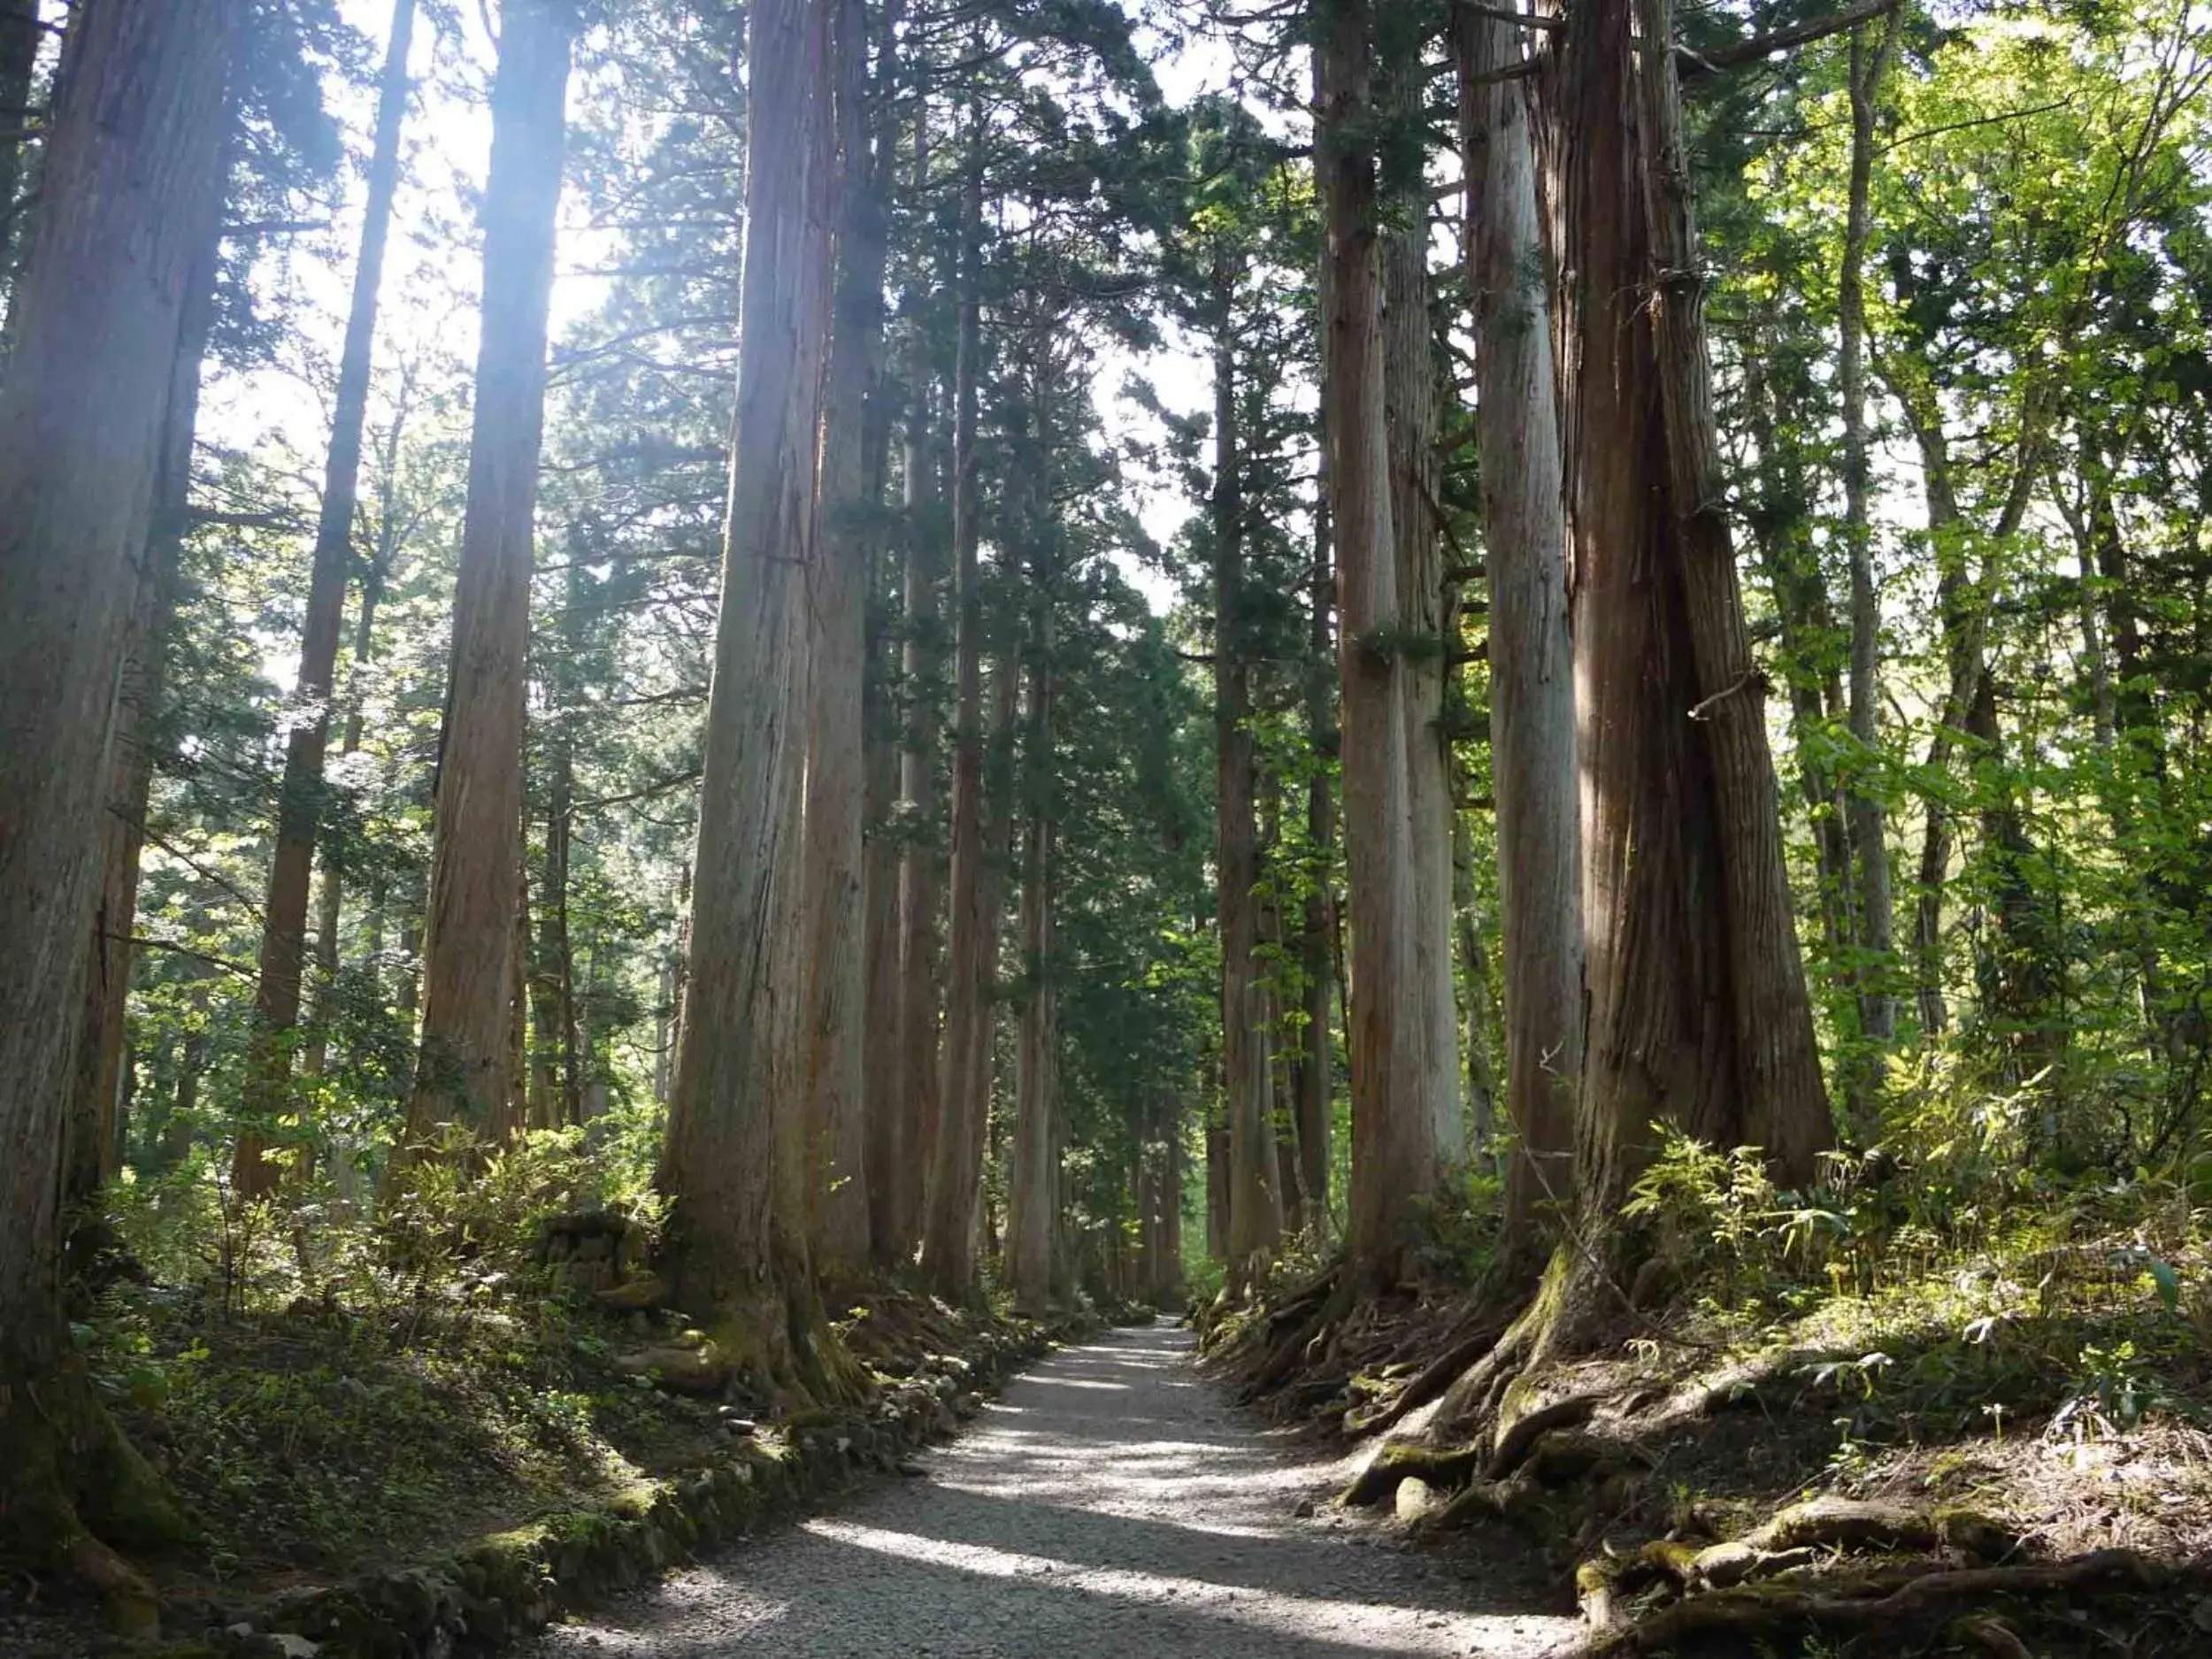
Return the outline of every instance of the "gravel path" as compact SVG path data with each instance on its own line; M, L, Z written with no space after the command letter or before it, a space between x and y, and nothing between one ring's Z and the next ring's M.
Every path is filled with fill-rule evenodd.
M834 1511L685 1572L589 1623L549 1631L539 1659L700 1659L729 1655L819 1659L899 1655L956 1659L1149 1659L1149 1655L1286 1659L1391 1655L1529 1659L1571 1631L1573 1620L1502 1608L1481 1610L1478 1589L1369 1525L1328 1510L1301 1519L1294 1510L1341 1476L1340 1466L1304 1456L1255 1427L1193 1368L1189 1333L1164 1325L1121 1331L1056 1353L1014 1383L965 1435L923 1457L925 1476L872 1487Z

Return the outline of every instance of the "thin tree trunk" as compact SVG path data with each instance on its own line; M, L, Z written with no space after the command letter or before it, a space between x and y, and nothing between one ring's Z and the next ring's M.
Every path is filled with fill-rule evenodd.
M1230 1168L1227 1125L1210 1113L1205 1127L1207 1222L1207 1248L1209 1256L1217 1260L1227 1260L1229 1171Z
M1157 1286L1160 1294L1166 1300L1179 1300L1185 1283L1182 1266L1183 1132L1181 1102L1171 1094L1166 1104L1161 1174L1162 1201L1162 1277Z
M1221 957L1220 1010L1223 1030L1223 1083L1230 1158L1226 1248L1231 1287L1239 1292L1264 1270L1280 1241L1284 1217L1277 1156L1267 1101L1266 1054L1258 971L1256 770L1243 557L1244 525L1233 328L1234 273L1225 258L1217 258L1213 273L1215 460L1210 513L1214 561L1217 924Z
M1316 503L1317 530L1309 597L1309 680L1306 696L1307 737L1316 764L1307 786L1306 824L1310 868L1301 926L1304 1026L1294 1084L1295 1133L1308 1235L1316 1242L1325 1237L1330 1224L1331 1143L1335 1071L1332 1010L1336 976L1332 856L1335 833L1335 799L1327 771L1318 761L1338 749L1325 667L1333 649L1330 625L1334 584L1325 479L1318 483Z
M376 618L385 583L393 568L403 531L396 507L400 452L415 385L412 367L403 375L396 411L384 436L380 468L377 550L362 580L362 600L356 627L345 729L341 746L342 763L359 751L364 731L366 670L373 657ZM322 1074L336 1011L331 1002L338 964L336 918L342 906L345 872L339 839L326 830L322 845L320 911L318 932L318 1000L303 1065L311 1076ZM380 868L372 875L363 957L373 986L378 978L383 950L386 876ZM339 1179L349 1202L356 1179L348 1148L337 1148Z
M395 0L381 84L361 238L334 404L334 419L311 567L259 954L254 1048L248 1070L247 1125L237 1143L232 1174L234 1190L245 1198L265 1195L277 1185L280 1167L263 1155L259 1133L291 1107L289 1080L300 1008L306 927L344 602L350 572L353 528L381 274L400 162L400 137L409 92L407 66L415 0Z
M1367 0L1316 0L1316 63L1320 88L1317 147L1325 227L1323 405L1340 592L1343 803L1353 985L1350 1019L1353 1144L1349 1247L1370 1271L1386 1279L1400 1271L1440 1176L1436 1129L1444 1114L1433 1094L1456 1079L1435 1077L1422 1041L1413 794L1408 775L1406 617L1398 588L1391 495L1374 150L1371 12Z
M987 952L991 926L981 910L983 879L981 658L984 629L979 557L977 428L980 339L979 293L983 186L980 116L972 113L964 199L955 394L953 544L958 618L955 645L956 681L945 1015L939 1125L933 1147L922 1240L922 1265L932 1284L946 1294L966 1297L975 1284L975 1203L980 1169L973 1156L985 1118L987 1079L980 1069L977 1033L986 1022L982 998L990 971Z
M405 1133L418 1148L449 1123L465 1125L480 1138L505 1100L513 908L522 848L526 650L533 535L546 372L546 340L565 139L564 108L575 18L563 0L506 0L492 100L493 148L485 201L484 292L467 496L456 596L451 666L437 781L426 947L420 1057Z
M2168 768L2162 720L2146 673L2139 599L2131 587L2131 560L2113 495L2113 469L2124 459L2130 439L2109 440L2084 427L2080 438L2087 495L2086 512L2075 532L2085 579L2081 611L2085 657L2091 668L2095 740L2112 764L2108 817L2118 846L2134 845L2139 792L2149 788L2163 808ZM2157 939L2161 915L2171 914L2173 882L2161 856L2132 876L2136 916L2131 920L2143 1016L2154 1056L2172 1064L2178 1056L2178 1028L2170 1002Z
M532 1070L531 1120L533 1127L551 1128L580 1122L576 1071L572 948L568 922L573 810L573 758L568 734L560 724L565 712L557 699L549 717L555 726L547 743L546 824L536 940L531 960L530 999L536 1038Z
M888 628L872 629L865 709L867 726L865 762L867 828L864 856L864 945L865 987L866 1172L872 1248L878 1263L893 1266L899 1260L890 1194L896 1183L884 1166L911 1156L905 1119L905 1085L899 1070L903 1059L899 916L899 846L895 818L899 766L897 718L891 693ZM882 617L887 608L879 603L872 605L872 613Z
M667 955L662 961L657 991L655 1026L654 1096L656 1102L665 1107L670 1098L677 1018L677 976L675 957Z
M679 1304L729 1333L738 1354L774 1386L815 1395L834 1387L816 1344L822 1320L811 1286L807 1233L805 1110L788 1066L803 975L795 958L806 710L799 608L816 531L816 457L833 276L826 214L833 152L832 0L757 0L748 16L747 238L741 300L741 347L715 664L707 722L687 985L661 1183L672 1200L665 1257Z
M879 1230L879 1248L891 1266L910 1263L919 1241L926 1172L933 1155L941 1114L939 917L941 908L937 701L943 663L939 634L939 591L943 576L932 490L936 469L932 404L917 343L912 371L916 378L902 460L906 546L902 576L906 628L902 667L909 698L900 760L902 837L899 847L900 1105L896 1118L902 1146L880 1169L884 1224Z
M1858 775L1847 795L1850 841L1857 863L1861 967L1860 1026L1870 1050L1859 1064L1852 1092L1858 1133L1870 1139L1878 1132L1871 1102L1883 1050L1894 1040L1895 1001L1887 986L1887 961L1893 948L1893 905L1884 810L1879 795L1863 780L1878 751L1878 681L1880 600L1873 575L1869 443L1866 417L1864 262L1870 230L1870 189L1877 99L1900 23L1901 11L1891 9L1870 48L1864 24L1852 31L1848 64L1852 129L1846 232L1839 275L1839 390L1842 403L1845 536L1850 576L1851 623L1849 727L1860 749Z
M0 395L0 706L8 725L0 752L0 1387L1 1552L30 1563L65 1565L104 1594L127 1630L152 1634L158 1609L151 1587L103 1540L180 1540L184 1527L70 1356L55 1278L71 1076L85 990L86 951L101 895L103 812L112 781L112 708L147 540L192 266L221 184L225 86L243 8L236 0L174 0L160 6L84 0L73 20L42 173L42 204L10 320L15 341Z
M1987 762L1990 780L1981 789L1982 856L1990 871L1996 925L1990 948L1993 972L1987 1007L1991 1025L2005 1035L2013 1057L2010 1080L2017 1087L2040 1083L2047 1152L2062 1154L2067 1035L2062 1006L2061 945L2052 935L2049 903L2035 884L2037 856L2014 775L2008 767L1993 675L1983 672L1969 707L1963 731L1977 745L1977 761Z
M1009 1194L1008 1251L1011 1286L1018 1306L1035 1310L1049 1301L1055 1279L1056 1127L1056 1025L1051 963L1053 946L1052 889L1055 826L1048 804L1053 739L1050 595L1041 590L1034 600L1024 767L1030 780L1021 904L1025 988L1018 1051L1017 1104Z
M303 1074L319 1078L326 1070L334 1010L332 1000L340 964L339 940L345 886L342 853L336 836L326 830L323 838L316 934L317 995L303 1061ZM358 752L364 731L364 677L371 658L382 579L397 540L388 514L380 557L365 577L354 642L348 713L341 746L341 762ZM381 925L375 913L380 895L373 890L369 925L373 930ZM380 939L365 953L372 965L381 947Z
M508 1054L503 1072L506 1091L490 1139L503 1145L533 1125L527 1087L529 1047L528 966L530 946L530 912L527 860L517 863L512 917L513 940L509 956L508 1013L507 1023Z
M1503 1253L1530 1262L1549 1246L1550 1222L1571 1196L1574 1112L1584 1047L1584 966L1574 680L1566 573L1567 530L1549 280L1540 233L1528 96L1523 82L1495 78L1521 59L1520 32L1512 24L1461 11L1453 23L1461 74L1462 150L1468 190L1468 273L1478 334L1478 426L1489 605L1492 755L1505 968L1507 1110L1517 1142L1506 1171Z

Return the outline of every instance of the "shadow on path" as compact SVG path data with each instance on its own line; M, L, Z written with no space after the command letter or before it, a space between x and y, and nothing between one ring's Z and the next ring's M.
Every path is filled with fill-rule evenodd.
M1486 1608L1479 1590L1360 1523L1294 1516L1300 1499L1335 1482L1340 1471L1256 1429L1194 1371L1187 1332L1159 1326L1123 1331L1056 1354L1009 1388L965 1436L925 1457L927 1478L877 1487L831 1514L686 1572L596 1623L548 1632L543 1659L707 1659L710 1655L936 1655L965 1659L1141 1659L1149 1655L1239 1659L1450 1655L1517 1659L1540 1654L1576 1627L1500 1592Z

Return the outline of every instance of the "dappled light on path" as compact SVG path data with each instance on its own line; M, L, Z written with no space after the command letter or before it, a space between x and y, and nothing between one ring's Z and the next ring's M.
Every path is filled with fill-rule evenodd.
M1256 1428L1196 1374L1185 1332L1157 1327L1122 1332L1060 1352L1012 1386L960 1440L926 1457L926 1477L882 1486L797 1529L687 1572L595 1624L552 1632L543 1650L549 1659L695 1659L755 1653L798 1659L889 1654L984 1659L1095 1655L1316 1659L1334 1655L1536 1655L1573 1628L1573 1622L1507 1602L1486 1609L1481 1593L1386 1535L1340 1517L1298 1518L1299 1501L1334 1482L1338 1471Z

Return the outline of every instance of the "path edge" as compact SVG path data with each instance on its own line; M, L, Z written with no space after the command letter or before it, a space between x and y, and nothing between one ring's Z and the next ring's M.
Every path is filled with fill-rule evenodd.
M802 1517L863 1481L892 1471L915 1450L949 1436L1010 1378L1053 1349L1087 1337L1107 1322L1087 1312L1047 1323L994 1322L952 1354L933 1356L856 1412L811 1416L749 1440L701 1468L652 1482L611 1503L563 1512L420 1563L227 1609L198 1636L147 1650L147 1659L489 1659L570 1612L587 1610L618 1593L650 1585L710 1548L752 1537Z

